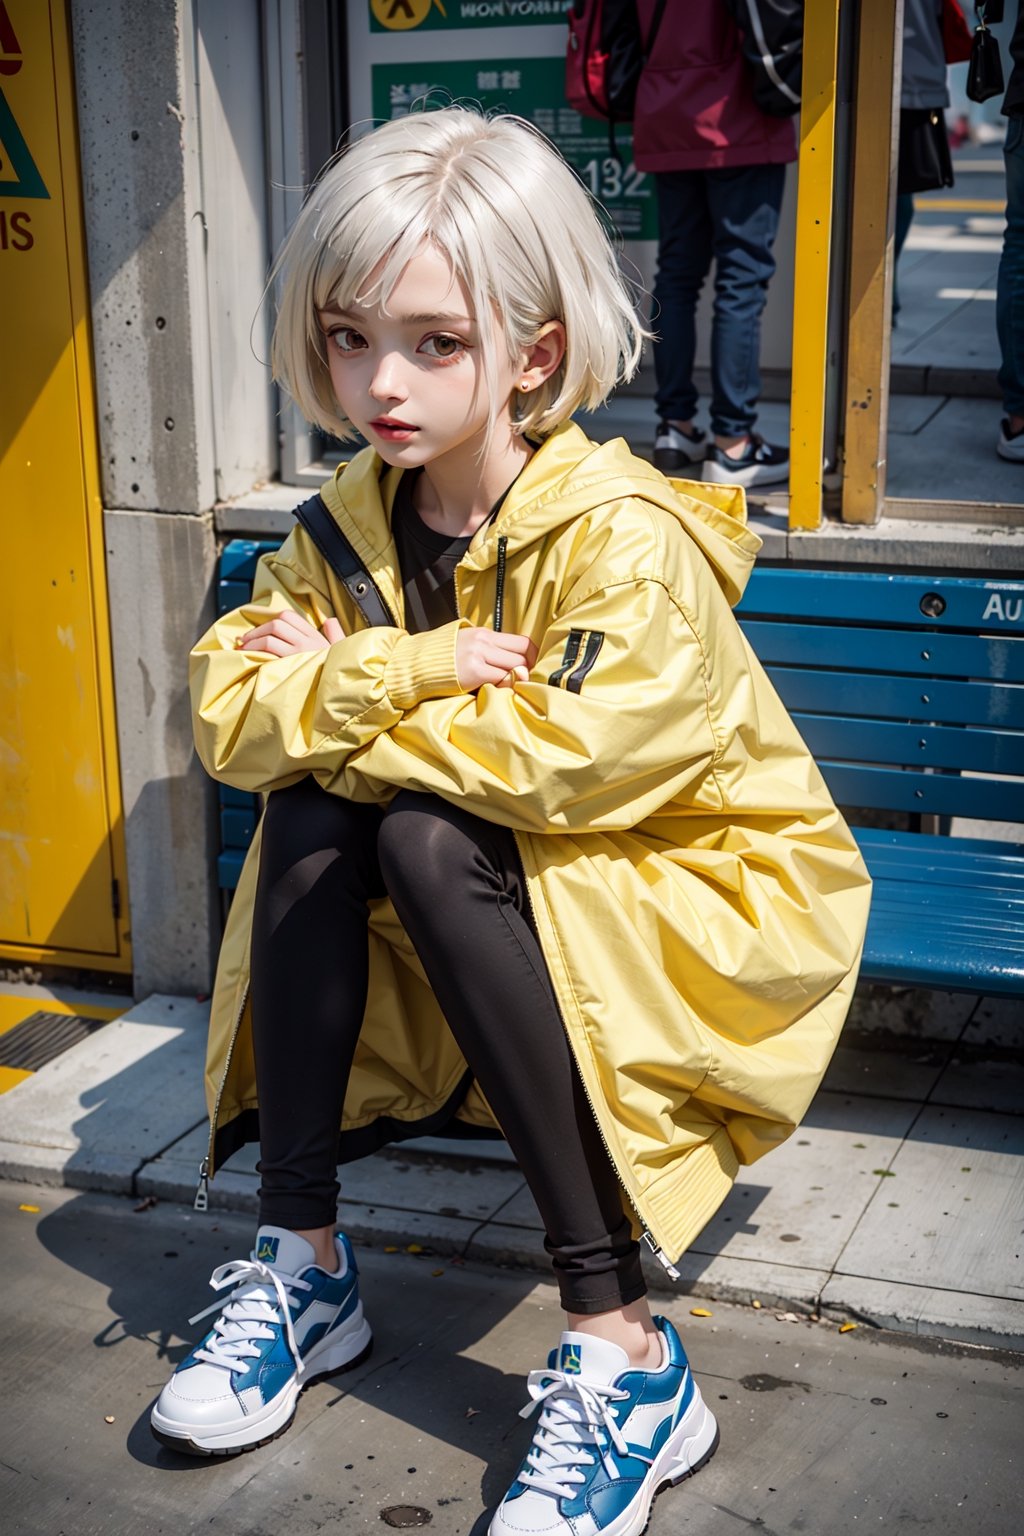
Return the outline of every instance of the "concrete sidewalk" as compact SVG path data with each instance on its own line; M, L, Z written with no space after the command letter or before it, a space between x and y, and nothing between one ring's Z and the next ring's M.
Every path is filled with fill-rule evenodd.
M743 1173L730 1196L681 1261L678 1286L652 1262L650 1280L657 1291L782 1306L927 1335L1020 1349L1024 1336L1024 1282L1018 1254L1024 1220L1023 1019L1015 1003L971 996L864 987L827 1076L800 1130L782 1147ZM70 1049L0 1098L0 1176L13 1180L174 1201L191 1201L208 1136L201 1089L208 1003L155 995ZM338 1219L356 1240L405 1250L409 1244L496 1264L548 1272L537 1210L505 1144L417 1141L346 1168ZM219 1211L256 1212L256 1179L253 1150L237 1154L211 1184L209 1223Z
M527 1400L525 1377L557 1340L562 1321L555 1288L534 1275L362 1247L361 1290L375 1335L372 1356L355 1371L313 1384L301 1397L294 1423L282 1438L250 1454L226 1460L180 1457L157 1445L148 1428L149 1408L170 1372L206 1326L184 1321L212 1298L204 1283L213 1266L244 1250L251 1236L247 1218L223 1213L211 1220L171 1203L140 1211L122 1197L11 1185L0 1187L0 1238L8 1263L0 1336L0 1383L6 1416L0 1478L4 1536L146 1536L198 1530L209 1536L319 1536L385 1529L396 1517L446 1536L485 1536L491 1513L508 1487L537 1422L517 1417ZM961 1345L929 1344L863 1328L840 1335L835 1325L715 1302L694 1318L687 1298L659 1303L682 1332L697 1379L721 1427L721 1447L706 1469L655 1501L650 1536L732 1536L739 1530L817 1535L927 1528L931 1536L1013 1536L1020 1528L1019 1401L1022 1359Z

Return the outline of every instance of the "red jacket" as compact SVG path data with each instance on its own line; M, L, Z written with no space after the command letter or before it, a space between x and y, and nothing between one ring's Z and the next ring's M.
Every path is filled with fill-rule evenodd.
M641 171L669 171L790 162L798 157L793 119L767 116L755 104L750 77L740 50L740 35L722 0L667 0L652 52L638 85L633 128L634 161ZM646 37L657 0L638 0L642 36Z

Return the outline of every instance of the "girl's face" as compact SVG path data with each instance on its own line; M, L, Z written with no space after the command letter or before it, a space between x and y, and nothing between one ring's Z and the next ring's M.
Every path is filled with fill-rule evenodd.
M408 263L388 298L388 314L376 302L355 302L349 310L319 310L319 322L326 336L331 381L341 412L390 465L408 469L451 457L452 464L475 457L486 440L491 411L483 365L479 319L473 312L467 290L438 249L428 246ZM505 453L511 436L511 414L505 407L526 363L512 366L494 315L484 317L491 327L502 410L498 412L489 450Z

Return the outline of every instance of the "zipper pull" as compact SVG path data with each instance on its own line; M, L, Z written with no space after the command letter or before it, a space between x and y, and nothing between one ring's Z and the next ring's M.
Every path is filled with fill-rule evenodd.
M208 1166L208 1158L204 1157L200 1165L199 1179L193 1203L194 1210L201 1212L206 1212L209 1206L208 1193L209 1185Z
M501 632L503 627L505 575L508 538L504 535L499 537L497 548L496 587L493 621L493 628L495 632Z
M641 1235L641 1240L647 1245L654 1256L664 1268L671 1279L678 1281L680 1277L680 1272L668 1259L663 1250L658 1247L649 1231L644 1230Z

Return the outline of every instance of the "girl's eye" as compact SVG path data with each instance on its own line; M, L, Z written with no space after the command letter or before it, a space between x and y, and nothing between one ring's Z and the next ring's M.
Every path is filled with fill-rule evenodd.
M350 353L365 348L366 344L365 340L359 332L349 327L344 327L330 332L330 340L341 353Z
M420 350L431 356L441 360L447 360L455 358L467 350L466 344L454 336L445 334L438 334L426 338L422 344Z

